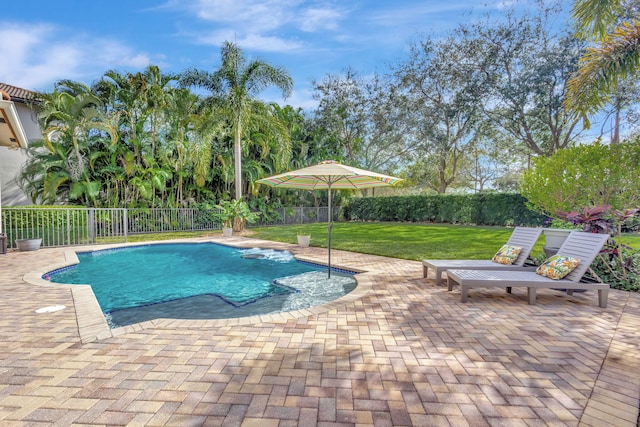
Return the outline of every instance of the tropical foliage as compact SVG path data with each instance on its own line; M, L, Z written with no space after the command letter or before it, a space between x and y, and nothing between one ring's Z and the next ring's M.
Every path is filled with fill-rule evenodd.
M569 90L565 105L584 119L587 124L589 116L601 110L606 104L615 100L618 86L629 78L636 80L638 75L640 60L640 22L637 17L640 7L637 2L618 0L575 0L573 10L576 30L579 36L594 43L586 51L580 61L580 67L569 82Z
M45 139L31 143L29 159L22 174L22 185L34 201L53 203L73 203L89 206L112 207L178 207L226 198L234 182L232 165L234 160L233 139L234 129L221 107L208 98L202 99L179 85L179 76L163 74L157 66L150 66L141 73L126 73L110 70L91 87L76 82L59 81L52 93L40 93L37 108L41 128L45 130ZM243 145L243 172L249 183L287 165L291 152L291 137L287 132L288 121L295 123L305 122L301 112L290 109L283 115L279 106L251 100L250 116L243 132L248 143ZM245 190L254 194L258 189L249 184ZM294 138L302 137L299 130Z
M558 216L582 228L584 232L605 233L612 235L592 265L592 271L597 279L605 283L609 283L612 287L632 291L640 291L640 251L622 243L622 229L637 220L640 215L640 209L636 208L621 210L614 210L609 204L591 207L586 207L578 211L566 212L559 212Z
M102 182L94 176L95 164L114 147L117 141L117 129L111 121L112 117L104 113L102 100L84 84L62 80L51 94L40 94L41 104L39 115L41 129L43 129L44 139L32 145L30 149L33 155L25 167L25 187L32 196L46 203L54 203L62 198L88 206L97 205Z
M225 42L221 49L221 67L213 73L200 70L190 70L184 73L180 80L183 85L201 87L211 92L211 96L203 99L202 106L208 114L225 122L227 132L232 136L234 169L235 199L239 200L243 196L242 175L242 155L246 155L251 143L260 146L263 159L268 154L270 148L274 149L275 165L280 169L287 164L291 156L290 140L281 122L273 116L265 103L255 98L262 91L273 85L280 89L284 98L290 94L293 86L293 80L285 69L273 66L261 60L247 61L241 49L235 43ZM276 142L269 147L268 139Z
M244 227L245 223L252 223L256 221L259 215L256 213L251 211L247 203L240 199L236 199L231 201L227 200L223 200L220 204L213 206L219 210L218 218L225 228L234 228L234 231L241 231Z
M304 110L258 99L266 89L274 89L285 97L291 94L293 83L287 70L247 56L234 42L223 43L218 67L211 71L191 69L179 74L165 74L154 64L139 72L108 71L91 86L67 80L58 81L51 93L39 93L38 114L45 138L31 144L29 160L22 176L23 187L35 201L106 207L180 207L242 199L264 218L270 218L277 206L326 205L326 192L276 189L256 184L257 179L330 159L405 178L405 194L467 192L516 191L523 171L530 169L522 187L537 210L550 214L596 204L616 204L637 190L629 176L637 175L636 148L607 153L604 147L570 148L584 142L580 120L574 113L570 80L588 43L557 24L558 3L537 2L535 11L522 13L517 8L457 27L443 37L419 37L385 74L361 75L350 66L340 73L329 73L313 82L315 109ZM576 11L593 2L593 14L583 12L579 19L599 25L583 27L583 34L616 35L610 23L632 23L636 6L618 1L576 0ZM617 124L622 109L633 110L639 90L632 78L617 86L611 106ZM353 193L335 192L336 204L343 204ZM576 164L590 165L578 171Z

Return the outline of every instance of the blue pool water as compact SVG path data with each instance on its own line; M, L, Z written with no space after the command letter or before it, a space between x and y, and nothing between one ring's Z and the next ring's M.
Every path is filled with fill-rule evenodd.
M355 288L355 280L350 276L332 274L331 284L326 278L326 268L296 261L290 252L259 249L239 249L208 243L196 244L157 244L78 254L80 263L72 267L49 273L45 277L53 282L73 284L90 284L101 307L113 327L159 317L196 318L225 318L299 309L323 303L342 296Z

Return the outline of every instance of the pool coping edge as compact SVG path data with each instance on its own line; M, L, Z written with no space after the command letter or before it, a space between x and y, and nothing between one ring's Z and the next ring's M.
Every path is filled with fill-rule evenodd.
M47 272L65 268L78 263L77 252L92 252L101 250L139 245L178 243L204 243L209 242L239 248L246 248L248 243L259 243L263 246L280 247L279 250L290 250L297 260L323 265L316 260L294 252L296 245L248 238L220 241L214 238L180 239L168 241L126 243L118 244L102 245L98 248L77 248L64 250L64 261L47 267L45 271L30 271L23 276L23 281L36 286L66 288L71 292L80 339L84 343L115 337L147 329L186 328L204 328L238 326L260 323L281 323L330 311L361 298L371 290L373 282L369 272L343 265L331 265L335 268L357 272L354 276L357 285L351 292L335 300L316 306L293 311L226 319L183 319L159 318L116 328L110 328L90 285L84 284L70 284L52 283L42 278Z

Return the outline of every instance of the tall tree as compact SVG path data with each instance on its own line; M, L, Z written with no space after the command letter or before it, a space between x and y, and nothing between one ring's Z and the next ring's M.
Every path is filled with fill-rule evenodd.
M200 116L196 114L198 102L198 97L187 89L183 88L176 90L168 107L166 122L168 129L165 141L160 152L160 158L173 170L173 176L178 179L173 184L175 206L185 206L188 200L193 198L194 187L204 188L211 168L211 160L214 147L209 143L218 132L219 122L210 120L208 115Z
M522 172L523 160L521 147L510 139L505 139L503 135L487 122L483 122L475 133L475 141L468 151L467 160L464 165L462 175L466 178L474 192L480 192L490 189L500 189L507 192L505 183L513 181L509 178ZM516 191L517 183L509 190Z
M580 116L588 126L588 116L598 112L611 101L619 82L630 78L636 80L640 66L640 20L637 19L640 7L637 1L613 0L575 0L572 15L579 36L595 44L589 47L580 60L580 67L570 81L568 96L565 102L566 107Z
M409 58L397 67L395 73L398 83L398 88L406 97L407 116L410 122L412 136L419 146L418 152L425 156L418 161L425 169L419 176L423 176L423 183L439 193L444 193L450 187L460 180L460 169L465 160L465 154L473 142L475 129L479 116L484 88L480 83L482 79L477 68L469 60L473 51L477 48L474 43L462 43L454 37L440 40L427 39L411 46Z
M623 131L633 132L638 123L637 113L639 106L638 101L640 98L640 86L638 81L631 79L626 79L617 83L616 88L611 92L609 104L602 109L603 116L600 137L610 134L610 144L617 144L621 142Z
M583 44L570 34L552 30L549 20L557 10L541 8L536 14L508 12L504 20L494 20L491 16L479 23L469 26L461 26L457 31L458 37L477 47L470 55L469 60L473 62L479 71L478 75L486 89L483 106L484 115L491 124L504 133L506 137L526 146L534 155L548 156L560 149L571 145L579 135L578 121L562 106L567 93L567 82L576 68Z
M376 73L368 77L361 77L351 67L342 74L327 74L321 80L313 82L315 99L320 102L315 114L316 125L323 129L323 142L329 155L337 160L345 160L354 165L368 169L379 169L392 172L394 168L414 147L408 143L412 140L406 138L407 130L404 103L405 99L398 93L389 80Z
M311 163L309 156L309 150L311 142L311 137L307 129L306 117L301 107L295 108L290 105L281 106L276 103L271 103L270 106L277 119L284 125L288 138L291 142L292 153L292 157L290 161L290 166L295 169L307 166ZM273 158L271 162L275 165L277 159Z
M242 160L243 140L246 141L255 127L266 127L276 135L282 137L281 144L283 159L290 151L284 134L279 132L281 128L271 115L266 115L267 108L264 103L254 97L267 88L274 86L281 90L283 97L288 97L292 89L293 81L289 74L284 68L273 66L261 60L247 61L242 50L235 44L227 41L223 45L221 51L221 67L212 73L195 69L189 70L182 75L181 79L182 85L201 87L211 92L211 96L205 100L205 104L213 107L213 111L227 122L233 136L234 146L234 173L235 199L239 200L242 196Z

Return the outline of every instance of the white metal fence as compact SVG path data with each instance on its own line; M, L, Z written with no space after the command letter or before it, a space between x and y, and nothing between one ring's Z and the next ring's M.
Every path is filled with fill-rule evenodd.
M20 239L41 238L44 247L80 245L99 243L126 242L129 235L168 232L217 230L221 228L221 224L216 221L217 210L208 210L185 208L130 209L122 208L34 208L8 207L2 209L2 230L6 237L6 243L9 248L15 247L15 240ZM266 219L261 217L255 225L280 225L328 222L328 207L286 207L277 209ZM334 221L342 210L339 206L332 209Z

